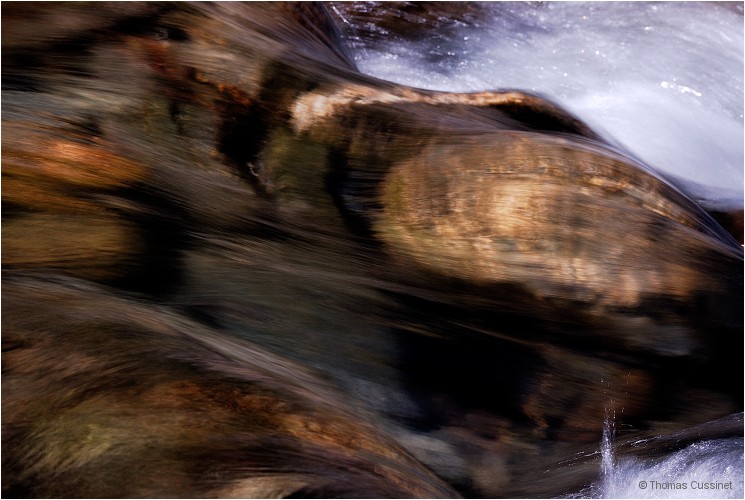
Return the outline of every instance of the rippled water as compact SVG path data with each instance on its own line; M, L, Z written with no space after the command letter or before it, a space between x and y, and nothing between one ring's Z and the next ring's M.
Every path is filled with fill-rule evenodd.
M357 45L356 59L361 70L374 76L416 87L450 91L479 91L487 89L516 88L547 95L580 116L608 138L663 173L683 180L689 193L713 206L743 207L743 21L741 4L670 2L496 2L485 7L487 15L468 23L449 23L447 32L439 31L422 38L401 37L389 32L382 43Z

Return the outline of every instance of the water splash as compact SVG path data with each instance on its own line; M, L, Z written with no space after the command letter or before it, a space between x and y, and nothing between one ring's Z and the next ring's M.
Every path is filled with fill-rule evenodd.
M615 465L615 461L613 449L613 443L615 435L615 411L612 404L605 410L605 419L601 443L601 479L602 489L605 490L609 484L612 484L614 480Z
M601 443L601 468L598 482L569 498L742 498L745 493L743 482L745 471L743 460L743 438L710 439L696 442L663 458L649 459L635 457L617 458L614 450L615 432L615 413L612 407L607 409Z

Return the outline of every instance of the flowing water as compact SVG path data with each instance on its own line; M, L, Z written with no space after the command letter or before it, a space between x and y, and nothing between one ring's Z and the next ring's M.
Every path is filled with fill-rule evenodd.
M743 438L709 439L698 440L661 458L647 459L637 456L618 458L614 450L614 418L610 416L606 419L601 446L601 469L598 481L571 498L742 498L744 494L743 485ZM631 443L638 446L643 442Z
M74 2L20 3L4 8L3 123L3 216L4 377L4 497L390 496L551 497L669 496L706 494L742 496L742 414L700 425L740 411L742 276L728 263L743 264L736 245L692 257L686 249L700 249L694 231L635 250L659 226L634 222L635 234L607 230L605 219L582 213L558 239L569 242L572 274L607 276L635 292L636 272L657 282L664 272L641 260L659 251L685 284L595 327L594 288L563 301L564 285L549 297L513 279L450 275L437 252L414 252L383 233L408 226L396 220L398 211L428 225L444 206L502 207L475 186L428 179L428 186L444 185L442 202L430 191L420 216L416 193L396 201L398 187L418 184L397 173L427 173L441 151L465 162L481 157L482 138L499 136L462 105L446 111L445 122L460 136L450 143L438 127L442 109L417 100L388 103L387 87L353 72L317 4L285 5L278 2L179 4L102 3L95 11ZM708 203L742 207L742 8L741 4L471 3L333 4L363 72L420 87L462 91L513 88L544 94L579 114L615 143L684 182ZM501 230L491 239L488 225L473 228L477 244L521 261L520 243L531 238ZM311 105L309 133L295 131L297 103ZM473 231L457 220L442 233L466 239ZM606 273L597 255L630 255ZM559 213L535 231L553 231L571 218ZM382 100L356 109L357 88ZM578 196L556 205L584 213ZM432 132L441 133L443 149L425 147ZM374 8L368 24L353 12ZM512 227L526 219L510 213L504 220ZM599 202L599 215L621 211ZM664 194L684 214L697 213ZM552 137L534 142L553 151ZM551 235L535 238L550 251ZM433 250L448 236L436 236Z
M685 188L688 193L711 206L722 208L743 207L743 16L741 3L641 2L495 2L481 6L481 15L466 22L455 20L441 23L441 29L420 37L378 29L377 43L371 44L357 37L356 58L361 71L381 78L422 88L460 92L512 88L543 94L571 110L605 136ZM352 37L366 27L351 25Z
M617 464L610 475L600 485L597 493L590 496L605 498L743 498L743 438L738 438L699 441L661 460L646 463L638 459L626 459Z
M721 209L737 209L743 206L743 9L740 3L637 2L498 2L479 5L478 13L463 20L445 15L423 16L421 12L395 14L405 21L398 26L378 22L385 17L385 4L371 2L355 11L340 12L360 70L373 76L419 88L459 92L515 88L547 96L578 115L611 142L652 167L704 205ZM704 432L684 445L661 450L649 445L644 453L634 449L620 457L615 450L615 411L611 408L607 413L600 451L591 454L599 461L598 480L572 497L579 498L743 498L743 438L708 438ZM416 26L435 21L440 30L416 32ZM399 28L409 22L413 30ZM362 22L366 15L376 22Z

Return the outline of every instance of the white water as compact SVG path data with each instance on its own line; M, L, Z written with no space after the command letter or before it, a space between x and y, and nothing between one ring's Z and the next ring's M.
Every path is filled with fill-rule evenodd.
M607 417L601 443L601 468L599 481L572 498L744 498L743 480L745 470L743 463L743 438L713 439L696 442L662 459L644 461L638 458L616 459L613 450L613 419Z
M743 207L743 26L742 7L688 2L533 2L489 3L489 20L458 28L451 40L444 40L441 34L415 42L390 37L389 42L357 51L359 69L368 74L415 87L451 91L479 91L488 89L515 88L546 95L571 110L608 138L659 171L684 179L689 193L715 207Z
M743 498L743 438L731 438L697 442L661 460L647 463L634 459L621 460L597 488L588 497L609 498Z

